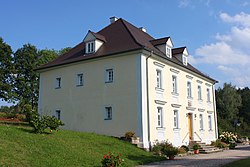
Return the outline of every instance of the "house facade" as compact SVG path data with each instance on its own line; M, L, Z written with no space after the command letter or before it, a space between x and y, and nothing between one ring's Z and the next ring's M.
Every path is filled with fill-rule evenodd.
M112 17L108 26L96 33L89 31L82 42L73 48L67 53L60 56L55 60L36 69L40 74L39 104L38 109L40 114L45 115L54 115L63 121L65 125L63 128L71 130L90 132L120 137L129 131L134 131L140 139L141 147L148 148L157 140L159 141L168 140L176 146L188 145L190 141L200 141L208 143L217 139L218 135L217 120L215 98L215 80L196 69L188 62L188 51L186 47L179 47L175 48L170 37L155 39L148 34L143 28L138 28L124 20Z

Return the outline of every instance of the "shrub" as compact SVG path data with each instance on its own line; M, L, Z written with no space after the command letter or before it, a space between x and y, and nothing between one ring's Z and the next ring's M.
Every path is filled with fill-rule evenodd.
M120 154L116 156L112 153L110 151L109 153L104 155L102 161L101 160L102 166L103 167L117 167L121 165L122 165L122 164L124 161L125 160L121 158L122 155Z
M174 156L178 154L178 148L177 148L173 146L167 146L169 147L164 147L162 151L162 153L168 157Z
M34 128L34 132L37 133L44 133L45 129L50 128L52 130L58 130L56 129L60 126L63 126L64 124L54 116L50 117L52 116L39 116L39 114L35 114L37 115L33 115L32 118L31 122L30 122L32 127Z
M182 147L181 146L178 150L179 155L180 154L184 154L187 153L186 149Z
M128 139L132 139L132 138L137 136L135 136L135 132L132 132L130 131L125 133L125 138Z
M220 141L227 143L225 144L229 144L229 147L230 149L235 148L237 139L237 135L232 133L233 132L222 132L222 134L218 137L222 140Z
M228 146L229 145L223 142L219 139L210 143L212 144L210 145L220 148L227 148Z
M181 148L185 149L186 152L190 151L189 150L188 146L184 145L182 145Z
M199 150L200 149L200 145L197 143L193 145L193 150Z
M162 142L156 141L154 144L153 149L152 147L152 151L159 155L163 155L163 154L169 157L169 156L173 156L177 155L179 150L170 143L168 141L164 141Z

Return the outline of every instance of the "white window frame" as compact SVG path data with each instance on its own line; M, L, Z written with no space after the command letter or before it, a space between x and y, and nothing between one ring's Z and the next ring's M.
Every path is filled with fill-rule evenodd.
M108 83L112 83L114 80L114 70L111 68L107 69L106 68L105 75L106 75L105 78L105 82Z
M204 130L204 125L203 118L203 114L199 114L199 118L200 126L200 130Z
M83 78L83 73L79 73L78 75L77 73L77 85L75 86L83 86L83 81L84 83Z
M103 120L112 120L112 118L113 112L112 114L113 110L111 106L106 106L105 109L105 119Z
M95 52L95 42L93 41L89 42L87 42L86 45L86 53L91 53Z
M174 129L179 129L179 123L178 110L174 110L174 118L173 116L174 120L174 126L173 124Z
M60 89L61 87L61 77L57 77L55 83L55 87L56 89Z
M156 83L157 81L156 87L160 89L162 89L162 71L158 69L156 71Z
M212 115L208 115L208 123L209 131L210 131L214 130L212 128Z
M61 110L57 109L56 111L55 109L55 117L59 120L61 120Z
M162 128L163 126L163 108L161 107L157 107L157 127Z
M192 85L191 81L187 81L187 96L188 98L192 98Z
M171 52L171 48L167 46L166 47L166 53L167 57L171 58L172 56Z
M197 89L198 91L198 100L202 100L202 89L201 85L198 85Z
M176 75L172 75L172 93L178 94L178 90L177 77Z
M187 56L183 55L182 58L184 66L185 65L189 64L187 62Z
M211 102L211 97L210 90L211 89L207 88L207 102Z

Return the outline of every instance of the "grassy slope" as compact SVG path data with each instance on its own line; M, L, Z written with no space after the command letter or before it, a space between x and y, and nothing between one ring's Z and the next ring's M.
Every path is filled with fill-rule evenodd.
M233 162L223 166L224 167L249 167L250 165L250 158L246 158L248 159L244 159L236 161Z
M20 126L0 125L0 166L26 166L24 167L33 166L31 167L41 166L101 166L100 162L104 154L110 151L116 153L121 153L126 162L125 166L133 166L150 162L161 160L162 158L154 156L150 153L137 148L126 142L124 142L114 138L94 134L68 131L53 132L52 134L37 134L31 133L31 128Z

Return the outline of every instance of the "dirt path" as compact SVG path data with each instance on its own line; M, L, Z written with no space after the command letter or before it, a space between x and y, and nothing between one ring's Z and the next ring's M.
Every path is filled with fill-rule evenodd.
M189 156L183 157L176 157L175 160L165 160L167 161L153 163L149 165L144 165L139 167L163 167L167 166L174 167L218 167L225 164L229 163L233 161L250 157L250 145L246 145L244 146L237 146L236 149L230 150L225 150L222 152L215 153L209 154L202 154Z

